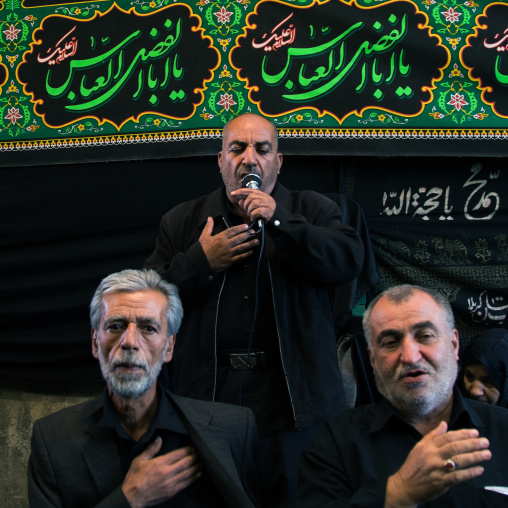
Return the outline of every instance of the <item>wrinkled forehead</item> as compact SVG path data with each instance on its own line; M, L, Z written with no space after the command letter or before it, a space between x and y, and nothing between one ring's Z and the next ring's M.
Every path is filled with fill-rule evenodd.
M253 115L246 115L233 120L230 124L225 127L224 136L224 144L226 145L232 142L237 141L252 143L264 143L268 142L275 146L276 140L276 129L274 125L264 118Z
M434 300L431 296L421 292L417 292L408 298L402 301L393 301L386 297L382 297L376 304L372 311L370 322L371 333L373 337L385 330L406 330L411 329L420 323L434 323L436 328L445 327L445 317L444 312Z
M165 295L158 291L154 290L145 290L147 291L127 292L122 292L118 291L106 293L102 303L102 320L110 316L123 316L127 318L142 317L150 317L159 318L165 315L167 306L167 300Z

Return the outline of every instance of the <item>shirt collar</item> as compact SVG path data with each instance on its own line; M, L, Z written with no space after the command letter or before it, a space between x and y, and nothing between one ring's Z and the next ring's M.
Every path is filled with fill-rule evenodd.
M164 430L181 434L188 434L188 433L180 417L176 411L168 393L158 385L157 390L157 395L159 398L159 403L155 414L150 426L148 433L152 433L158 430ZM114 429L118 434L123 434L121 425L116 413L112 402L106 388L102 393L100 403L96 410L84 419L85 423L93 427L100 429Z
M481 418L479 414L474 407L468 404L466 408L465 401L457 388L458 387L454 387L453 394L453 399L452 412L448 426L450 429L469 428L473 427L477 428L483 426ZM395 419L408 425L412 426L402 418L391 404L383 397L377 404L370 426L370 432L375 432L380 430L386 426L390 420Z

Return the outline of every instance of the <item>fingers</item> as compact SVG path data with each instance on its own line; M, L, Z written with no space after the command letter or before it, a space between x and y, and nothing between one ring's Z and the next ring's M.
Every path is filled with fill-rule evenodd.
M476 429L462 429L457 431L451 431L435 438L435 444L438 449L439 455L444 460L452 458L457 465L462 464L465 468L474 463L476 458L478 463L490 459L491 453L488 449L489 445L488 439L481 437Z
M452 456L451 458L456 464L456 470L462 470L474 465L490 460L492 458L492 454L490 450L480 450L482 451L477 451L459 455L457 456Z
M212 217L208 217L207 221L203 230L201 234L201 237L208 237L212 236L214 224L213 218Z
M479 434L478 429L462 429L458 430L435 434L440 436L436 438L436 445L440 447L453 442L468 439L473 439L478 438ZM433 433L439 429L444 425L446 426L446 422L442 422L432 433L429 433L429 437Z
M271 219L275 211L276 203L272 196L256 189L238 189L237 191L233 191L230 195L240 198L238 202L239 205L249 216L253 220L261 218L267 221Z
M169 459L170 461L169 465L173 482L176 488L180 490L188 486L202 476L202 464L199 460L197 453L190 447L183 449L185 453L180 459L175 462L171 462L179 455L175 455ZM168 456L182 450L177 450L174 452L169 452Z
M437 468L442 471L444 483L451 485L472 479L483 474L484 469L477 464L490 460L492 456L492 452L488 449L489 443L488 439L479 436L477 429L462 429L457 431L450 431L436 437L434 442L437 446ZM445 470L444 463L448 460L455 462L455 468L451 471Z
M158 438L134 459L122 485L122 489L131 506L135 508L158 504L172 497L198 479L202 474L202 465L195 450L191 447L185 447L154 458L146 458L156 448L160 449L162 440Z
M147 460L153 458L159 452L162 445L162 441L161 437L157 437L153 442L148 445L145 449L138 457L143 458L141 459Z

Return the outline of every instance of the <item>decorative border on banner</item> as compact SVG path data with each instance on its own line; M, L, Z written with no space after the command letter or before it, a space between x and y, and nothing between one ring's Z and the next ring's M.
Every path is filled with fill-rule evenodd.
M482 130L478 129L464 130L453 130L449 129L437 130L421 129L387 130L365 129L356 130L348 129L289 129L279 128L279 139L324 139L331 140L354 139L379 140L508 140L508 129L497 129ZM0 142L0 152L12 151L40 150L66 148L81 148L130 144L175 142L222 139L222 129L202 129L200 130L177 131L162 133L121 134L79 138L57 139L52 139L37 141Z

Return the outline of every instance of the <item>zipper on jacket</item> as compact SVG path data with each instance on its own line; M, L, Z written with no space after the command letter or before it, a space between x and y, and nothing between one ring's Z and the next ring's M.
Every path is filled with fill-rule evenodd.
M294 420L295 428L298 428L298 421L297 421L295 409L288 380L286 369L283 356L280 336L277 311L275 303L275 295L273 287L273 283L270 264L267 258L267 262L270 280L270 286L272 294L272 297L274 312L276 328L282 367L283 367L283 372L287 387Z

